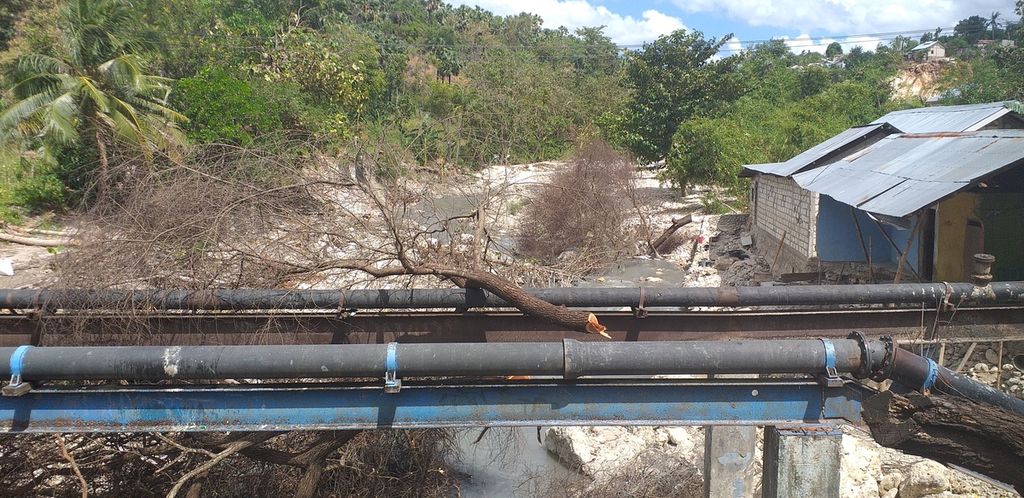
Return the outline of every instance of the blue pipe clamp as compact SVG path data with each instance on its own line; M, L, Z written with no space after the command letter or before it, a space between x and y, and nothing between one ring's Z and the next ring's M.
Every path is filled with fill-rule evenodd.
M397 349L398 343L394 342L390 342L387 346L385 365L385 382L384 391L387 393L398 393L401 389L401 381L397 376Z
M10 370L12 375L9 384L0 389L0 393L4 396L20 396L30 391L32 387L30 383L23 382L21 376L23 360L26 354L33 346L28 345L22 345L15 349L10 358Z
M821 377L822 383L828 387L842 387L844 383L838 374L836 366L836 356L834 344L830 339L824 338L819 338L823 344L825 352L825 375Z
M925 358L928 362L928 372L921 387L920 392L923 394L928 395L936 383L939 369L937 363L930 358Z

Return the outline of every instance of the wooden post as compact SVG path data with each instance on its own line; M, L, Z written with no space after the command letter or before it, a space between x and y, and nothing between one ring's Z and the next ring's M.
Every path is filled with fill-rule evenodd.
M955 370L955 372L960 372L968 362L976 347L978 342L972 342L968 348L968 350Z
M903 253L895 242L888 234L885 230L881 223L877 220L872 219L883 236L889 243L897 252L902 260L903 257ZM914 276L919 282L923 281L919 274L911 266L910 269Z
M997 375L995 381L994 388L1000 391L1000 386L1002 371L1002 365L1004 349L1004 341L998 341L998 360L995 366L997 369Z
M770 269L774 272L779 258L784 245L785 240L788 232L784 231L780 240L780 243L772 264Z
M862 230L856 217L855 207L850 206L850 214L856 228L857 237L862 249L868 267L869 279L874 284L874 278L870 252L863 238Z
M921 225L921 221L923 217L923 213L919 212L912 229L904 246L903 251L899 253L899 258L895 277L894 278L894 283L899 283L901 279L903 266L906 261L906 257ZM919 282L921 280L919 276L918 278Z

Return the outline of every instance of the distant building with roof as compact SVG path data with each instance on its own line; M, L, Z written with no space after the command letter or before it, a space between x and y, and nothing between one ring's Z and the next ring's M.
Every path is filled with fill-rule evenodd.
M908 57L914 60L921 61L930 61L944 59L946 58L946 48L940 41L929 41L918 45L909 52Z
M1016 44L1014 40L991 40L985 39L983 40L978 40L975 45L979 50L984 51L999 47L1000 48L1015 48Z
M775 272L803 271L822 263L866 263L870 259L873 267L897 267L903 253L905 267L925 280L963 281L974 253L985 252L996 255L995 277L1003 280L1024 279L1024 231L1019 228L1024 213L1024 116L1015 111L1021 104L1001 103L931 107L892 112L869 124L849 129L783 163L747 165L741 175L754 177L751 196L753 234L759 249L773 256L778 251L780 258Z

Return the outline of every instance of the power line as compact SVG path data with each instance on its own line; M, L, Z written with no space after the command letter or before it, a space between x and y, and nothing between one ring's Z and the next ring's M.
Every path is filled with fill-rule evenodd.
M815 37L803 38L791 38L787 35L764 39L742 40L734 36L729 39L734 39L743 46L739 48L722 47L719 52L736 52L748 49L755 45L782 40L792 48L811 47L819 45L825 40L837 41L842 44L847 44L863 42L890 41L902 36L910 37L933 33L937 30L946 31L954 30L954 27L931 28L871 33L821 35L815 42ZM416 43L397 40L381 40L375 42L379 47L404 49L413 48L432 50L442 49L475 50L484 50L497 48L511 50L577 50L582 47L566 44L557 45L547 44L540 40L531 44L506 44L438 43ZM223 47L244 50L263 50L270 48L263 44L245 44L232 42L219 44ZM652 42L637 44L618 44L614 46L618 52L645 47ZM249 35L230 35L232 39L260 41L270 40L268 37ZM165 40L162 44L183 47L192 47L188 42L169 42ZM988 28L967 31L961 34L972 34L988 32ZM195 35L195 38L204 39L215 38L216 34ZM866 40L856 40L862 37Z

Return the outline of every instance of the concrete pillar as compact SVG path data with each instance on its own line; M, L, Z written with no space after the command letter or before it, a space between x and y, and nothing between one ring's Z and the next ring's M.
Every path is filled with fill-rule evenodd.
M842 453L842 433L838 428L830 426L801 426L797 427L766 427L764 436L763 471L763 498L783 498L812 496L826 498L840 498L840 468Z
M705 436L704 471L704 498L754 498L759 478L754 465L756 448L757 428L752 426L707 426L704 430Z

